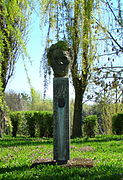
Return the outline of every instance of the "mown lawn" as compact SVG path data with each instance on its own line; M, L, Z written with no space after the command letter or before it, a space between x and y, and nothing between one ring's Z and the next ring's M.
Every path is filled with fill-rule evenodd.
M123 180L123 136L96 136L96 138L91 138L87 139L85 138L71 139L71 158L92 158L94 161L94 167L90 168L76 168L78 167L71 168L65 167L61 167L57 165L53 166L51 165L45 166L47 165L39 165L36 167L31 169L30 167L35 160L39 159L52 158L53 156L53 140L46 138L41 139L37 138L25 138L19 137L15 138L7 137L0 139L0 180L9 180L13 179L18 180L26 180L24 179L33 180L37 179L46 180L60 180L58 179L67 180L80 180L78 179L87 180L99 180L97 179L106 180ZM84 151L84 147L86 147Z

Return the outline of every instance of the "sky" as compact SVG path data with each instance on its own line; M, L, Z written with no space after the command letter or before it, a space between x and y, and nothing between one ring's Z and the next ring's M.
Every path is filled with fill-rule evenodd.
M40 29L40 14L38 14L35 12L34 12L32 17L32 21L29 29L28 40L29 38L27 45L27 50L31 58L31 62L29 62L28 58L25 58L23 62L23 58L20 56L15 66L15 69L14 74L11 79L10 79L6 89L6 91L13 90L16 92L24 92L29 93L30 91L29 82L28 84L26 72L24 68L24 63L25 63L29 77L30 77L31 83L34 88L39 91L43 94L43 80L40 75L40 62L43 51L44 44L42 40L42 33ZM50 84L50 92L48 89L47 94L48 97L52 97L52 92L51 94L52 86L52 81Z
M7 92L11 90L18 93L22 92L30 94L30 87L27 78L26 72L24 68L24 63L25 63L29 77L30 78L32 87L33 87L43 95L43 90L44 88L43 83L43 79L40 73L40 63L43 52L43 50L45 46L45 33L44 35L40 28L40 14L39 14L36 12L34 12L32 17L32 21L30 26L28 38L29 38L27 45L27 50L31 59L31 64L27 58L26 57L23 63L23 58L20 56L15 66L15 69L14 74L9 81L7 86L6 91ZM53 77L51 77L50 83L47 90L46 94L46 98L48 98L52 99L53 97ZM70 96L74 97L74 93L72 85L70 85Z

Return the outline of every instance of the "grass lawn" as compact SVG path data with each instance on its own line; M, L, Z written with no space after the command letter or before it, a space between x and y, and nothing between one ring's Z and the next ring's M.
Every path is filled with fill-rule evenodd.
M38 165L37 167L30 169L30 167L35 160L49 158L53 158L53 140L46 138L41 139L37 138L25 138L19 137L15 138L7 137L0 139L0 180L9 180L13 179L18 180L33 180L37 179L46 180L80 180L78 179L87 180L123 180L123 136L101 136L96 136L96 138L91 138L87 139L85 138L71 139L71 158L90 158L94 160L94 167L90 168L85 168L81 167L81 168L76 167L72 168L65 167L61 167L57 165L53 166L51 165L45 166L47 165Z

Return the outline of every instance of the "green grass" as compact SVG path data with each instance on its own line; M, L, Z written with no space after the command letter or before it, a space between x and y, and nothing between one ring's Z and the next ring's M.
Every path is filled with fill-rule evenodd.
M90 139L83 138L71 139L71 158L92 158L95 164L93 168L72 168L70 169L66 167L61 167L56 165L54 166L49 165L49 166L42 165L38 165L37 167L30 169L31 164L37 159L48 158L52 158L53 154L53 140L46 138L41 139L35 138L25 138L19 137L15 138L7 137L0 139L0 180L9 180L13 179L18 180L33 180L37 179L46 180L80 180L78 179L87 180L99 180L97 179L106 180L123 180L123 135L121 136L98 136L95 138L88 138ZM89 151L81 151L81 147L90 146L95 150Z

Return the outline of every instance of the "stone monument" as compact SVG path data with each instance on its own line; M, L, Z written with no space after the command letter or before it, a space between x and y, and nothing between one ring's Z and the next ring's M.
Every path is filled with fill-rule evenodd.
M53 132L54 136L54 151L53 149L54 159L59 164L66 164L70 157L69 146L70 135L69 126L69 83L68 72L70 63L72 58L71 57L71 51L67 43L63 41L58 41L57 43L52 45L49 49L47 54L48 60L49 65L51 66L54 72L53 87L53 108L54 128Z

